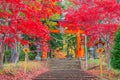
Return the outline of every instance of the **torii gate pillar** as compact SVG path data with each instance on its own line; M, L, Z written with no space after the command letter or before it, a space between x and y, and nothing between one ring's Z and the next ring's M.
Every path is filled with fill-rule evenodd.
M47 53L46 44L47 42L46 41L44 42L43 43L44 46L43 47L42 58L43 59L47 59Z
M79 29L78 32L76 34L76 39L77 45L76 54L76 58L80 58L84 57L84 49L85 48L81 47L81 40L80 35L81 33Z

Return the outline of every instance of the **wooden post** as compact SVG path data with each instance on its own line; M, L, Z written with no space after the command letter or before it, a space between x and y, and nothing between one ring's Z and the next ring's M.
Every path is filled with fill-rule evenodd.
M43 45L43 47L42 58L43 59L47 59L47 51L46 46L46 42L43 42L44 47Z
M81 41L80 34L80 30L79 30L76 35L77 46L76 57L76 58L80 58L78 57L82 58L84 55L84 49L85 48L81 47Z
M100 75L102 78L103 73L102 66L102 54L104 50L103 48L98 48L97 51L98 55L99 54L100 66Z
M27 58L28 54L25 54L25 58L24 65L24 72L26 75L27 71Z
M86 70L88 70L88 57L87 44L87 35L85 34L82 35L85 37L85 55L86 59L85 57L86 61Z
M77 49L76 54L76 58L79 58L80 53L79 48L80 50L80 33L78 33L80 32L76 33L76 37L77 47L76 51Z
M104 50L105 41L104 43L100 38L99 41L97 41L95 45L98 47L97 52L99 54L100 64L100 75L102 78L103 73L102 66L102 54Z
M102 56L103 55L99 54L100 58L100 76L104 75L103 74L102 65Z
M27 66L28 54L30 52L29 48L24 48L23 50L25 54L25 58L24 65L24 73L27 73Z
M47 59L47 51L43 51L42 54L42 59Z

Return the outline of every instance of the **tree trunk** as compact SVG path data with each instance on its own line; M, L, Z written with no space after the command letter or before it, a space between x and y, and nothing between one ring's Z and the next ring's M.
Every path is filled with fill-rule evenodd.
M15 67L17 62L18 62L19 58L19 52L17 52L17 43L16 41L14 48L11 48L11 59L10 59L12 62L12 64L13 62Z
M106 56L106 60L105 60L107 64L107 70L111 69L110 68L110 54L109 50L105 50L106 55L104 56Z
M4 53L0 51L0 69L3 69L3 59Z
M107 42L107 47L109 50L107 50L107 66L108 64L107 68L109 71L110 68L110 47L108 43Z
M0 70L4 69L3 68L3 64L4 52L4 45L2 41L0 44Z

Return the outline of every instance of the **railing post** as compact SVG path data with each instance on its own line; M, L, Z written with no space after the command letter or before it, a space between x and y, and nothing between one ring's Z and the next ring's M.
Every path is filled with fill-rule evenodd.
M87 35L85 34L82 35L85 37L85 53L86 65L86 71L88 68L88 57L87 44Z

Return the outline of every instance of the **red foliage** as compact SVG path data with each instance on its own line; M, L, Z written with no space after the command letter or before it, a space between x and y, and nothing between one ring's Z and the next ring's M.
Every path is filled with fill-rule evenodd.
M6 44L12 46L10 45L16 41L18 41L22 43L23 44L27 43L26 42L24 39L23 41L21 36L20 38L20 35L25 34L32 38L38 38L42 40L43 41L45 41L49 39L49 32L46 27L47 26L43 25L40 21L40 18L49 18L52 14L57 13L61 13L61 10L59 6L55 5L55 2L58 2L58 0L46 0L42 1L34 0L28 1L30 0L1 0L0 3L0 4L2 8L2 10L0 12L0 23L3 23L0 26L0 35L4 35L0 40L3 40ZM9 43L10 42L12 43Z
M92 27L85 30L85 34L86 34L90 37L90 41L88 42L88 46L93 46L97 40L101 38L101 37L108 43L112 44L112 39L113 41L115 31L117 31L117 25L111 24L100 24L102 25L97 25ZM92 42L91 44L91 41L94 41L94 43Z
M92 42L96 40L101 37L103 38L106 36L104 35L109 35L109 39L113 39L114 32L117 30L117 27L120 22L120 11L119 13L120 8L120 4L117 4L116 1L112 0L106 0L102 1L94 0L69 0L71 1L78 6L74 9L75 8L69 8L64 12L66 13L64 21L60 22L60 25L63 27L68 27L68 29L80 29L85 30L85 33L90 37L91 37ZM102 33L103 36L102 37L100 33Z
M14 71L5 70L3 73L0 73L0 79L3 80L21 80L19 79L24 80L30 80L38 76L39 75L44 73L48 71L48 68L46 67L44 62L41 63L43 64L42 67L38 68L40 69L35 69L27 71L26 75L22 69L18 69ZM43 67L43 65L44 65L44 66Z

